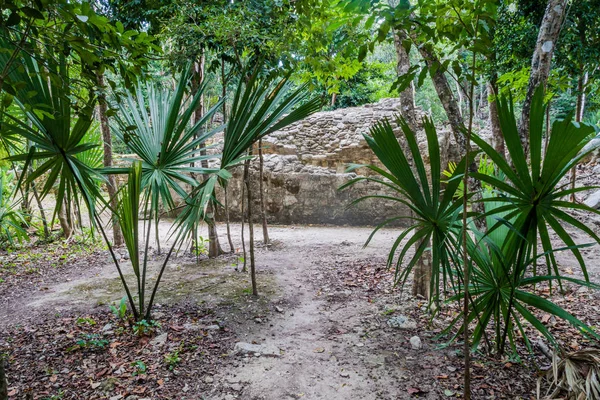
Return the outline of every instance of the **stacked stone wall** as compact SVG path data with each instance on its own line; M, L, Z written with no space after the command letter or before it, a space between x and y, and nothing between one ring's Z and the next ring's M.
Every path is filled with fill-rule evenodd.
M363 168L351 173L345 172L349 164L380 164L362 136L375 123L387 119L392 122L400 107L399 99L385 99L377 103L358 107L316 113L304 120L263 138L264 160L264 178L265 200L268 220L272 223L295 224L375 225L393 216L408 215L409 210L400 203L375 199L370 199L350 207L351 203L360 197L379 194L397 195L373 182L362 181L340 192L338 188L349 181L363 175L368 176L369 170ZM228 190L231 218L238 221L241 217L242 168L237 168ZM258 163L254 161L251 173L254 197L256 201L253 209L258 210ZM447 150L449 143L449 132L440 132L440 145ZM422 150L426 150L424 135L420 132L419 140Z

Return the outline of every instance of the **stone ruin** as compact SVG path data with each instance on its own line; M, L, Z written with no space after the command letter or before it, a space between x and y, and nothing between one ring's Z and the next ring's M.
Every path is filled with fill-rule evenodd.
M353 201L363 196L378 194L390 194L391 191L374 182L362 181L342 191L338 190L340 186L361 175L368 176L369 172L365 167L352 172L346 172L349 164L379 164L377 158L369 148L363 136L374 123L386 119L392 122L400 107L399 99L389 98L374 104L317 113L303 120L263 138L264 166L263 182L267 216L269 223L291 224L375 225L393 216L408 215L409 210L399 203L377 199L369 199L350 207ZM241 219L242 177L242 167L237 167L228 188L230 211L230 218L235 221ZM258 162L253 162L251 167L255 215L259 212ZM442 154L449 154L450 132L446 129L438 132ZM426 144L424 133L420 132L417 137L421 149L426 155ZM217 195L222 200L222 192ZM394 124L395 129L400 129Z

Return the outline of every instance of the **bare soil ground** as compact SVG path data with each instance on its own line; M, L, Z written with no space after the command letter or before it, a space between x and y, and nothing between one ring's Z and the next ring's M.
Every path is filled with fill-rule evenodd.
M170 261L159 296L154 318L160 325L136 336L128 326L110 313L107 305L117 303L123 295L117 273L105 250L98 249L73 256L67 249L56 249L57 257L73 257L58 267L54 261L34 260L34 274L13 254L3 254L0 272L0 351L8 354L9 398L60 399L275 399L436 399L461 397L463 372L461 346L437 338L441 325L429 322L423 302L392 286L393 274L385 269L385 257L399 231L383 229L367 249L362 248L371 228L299 226L271 226L270 231L274 244L257 250L259 298L249 295L249 276L242 272L238 255L226 255L216 260L199 259L181 254ZM473 366L474 399L535 399L536 364L547 367L548 361L537 355L523 364L511 359L489 359L478 353ZM599 325L598 294L575 290L559 301L591 325ZM563 343L576 350L590 345L560 322L549 318L545 322L553 326ZM408 329L393 328L386 323L392 316L408 316L416 325ZM600 280L597 248L587 253L592 281ZM578 270L572 259L564 257L562 266L576 276ZM412 336L419 336L423 348L413 349L409 341ZM161 256L156 255L152 268L154 276ZM239 237L239 226L233 225L235 237ZM45 255L48 246L35 250ZM220 242L226 246L224 234ZM451 309L445 317L452 318Z

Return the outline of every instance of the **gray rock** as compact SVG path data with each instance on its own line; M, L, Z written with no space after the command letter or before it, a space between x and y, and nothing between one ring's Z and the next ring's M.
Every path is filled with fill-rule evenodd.
M210 384L214 382L214 378L210 377L211 376L206 376L204 380L205 383Z
M412 349L417 350L422 348L422 344L421 340L418 336L414 336L410 338L410 342Z
M398 329L416 329L417 326L416 323L407 317L403 315L399 315L391 318L387 321L388 326Z
M592 208L596 209L600 208L600 190L596 190L596 191L589 195L584 202L584 204Z
M242 390L242 386L240 384L236 383L229 386L231 390L235 391L236 392L241 392Z

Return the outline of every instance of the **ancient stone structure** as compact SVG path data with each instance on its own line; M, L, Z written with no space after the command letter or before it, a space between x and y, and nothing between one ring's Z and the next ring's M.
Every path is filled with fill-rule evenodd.
M407 215L408 210L399 203L374 199L370 199L349 208L353 201L363 196L390 193L374 182L363 181L343 191L337 189L349 181L369 172L364 168L351 173L345 172L351 163L364 164L377 164L378 160L368 147L362 135L376 122L386 118L392 122L400 107L399 99L385 99L377 103L358 107L317 113L302 121L274 133L263 140L265 156L264 182L268 220L273 223L294 224L374 225L394 216ZM228 190L232 220L239 220L241 215L242 169L238 168ZM254 161L252 172L254 197L257 201L254 209L258 211L258 163ZM447 149L449 141L449 132L440 132L440 146ZM420 144L426 146L425 140L421 137Z

